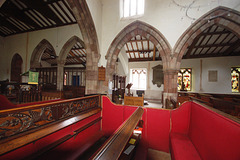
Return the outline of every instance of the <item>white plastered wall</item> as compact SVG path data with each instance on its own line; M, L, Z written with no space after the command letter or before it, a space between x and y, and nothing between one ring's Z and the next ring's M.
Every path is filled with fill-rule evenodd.
M192 92L214 93L228 93L226 94L232 93L231 90L231 67L240 67L240 57L221 57L217 58L202 58L202 91L200 91L200 59L190 59L182 60L181 67L182 68L192 68L192 81L193 83L192 88ZM209 82L208 79L208 71L211 71L209 70L217 71L217 82Z
M139 20L147 23L158 29L166 38L173 48L179 38L184 32L194 21L186 17L185 14L186 9L183 9L174 4L172 0L145 0L145 11L144 16L134 19L120 20L119 7L119 0L102 0L102 33L101 46L101 54L100 65L106 66L105 56L111 43L120 31L125 27L136 20ZM209 11L219 6L225 6L240 11L240 4L239 0L230 0L226 1L220 0L198 0L192 5L193 7L188 10L188 15L196 19L200 17ZM178 3L184 6L191 4L193 0L174 0Z
M2 38L0 39L3 39L3 49L0 50L1 61L0 66L0 80L10 79L11 61L14 54L17 53L22 57L23 63L22 68L23 72L27 71L30 67L30 62L33 51L38 44L44 39L48 40L52 45L55 50L57 56L58 56L63 46L70 38L74 36L78 36L82 40L82 36L78 25L76 24L72 24L74 25L70 25L56 28L48 29L37 31L26 33L19 34Z

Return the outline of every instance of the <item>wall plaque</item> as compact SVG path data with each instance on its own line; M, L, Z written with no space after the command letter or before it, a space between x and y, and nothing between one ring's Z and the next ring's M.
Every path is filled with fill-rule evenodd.
M163 66L162 65L158 65L152 68L153 70L153 78L152 82L153 84L157 84L157 88L158 87L162 86L160 85L163 84L164 79L162 78L164 78L163 71Z

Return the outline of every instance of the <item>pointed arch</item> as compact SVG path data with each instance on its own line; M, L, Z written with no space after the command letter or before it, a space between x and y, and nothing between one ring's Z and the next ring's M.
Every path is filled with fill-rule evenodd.
M86 81L89 81L86 85L86 94L91 94L98 93L98 66L98 62L100 58L100 55L99 46L97 34L93 20L87 4L86 0L67 0L68 3L72 10L74 15L76 18L78 24L83 37L83 40L85 45L87 61L86 64Z
M76 36L71 37L66 43L65 43L60 52L59 56L59 60L60 62L65 64L66 59L68 54L69 54L69 52L78 41L81 45L82 46L85 48L84 42L78 37Z
M110 78L112 73L114 72L114 66L115 66L118 55L122 47L133 37L140 35L151 41L156 47L160 53L163 63L163 67L164 69L168 68L168 63L170 60L170 56L172 48L171 47L166 38L164 37L162 33L152 26L144 22L138 20L134 22L125 27L115 38L112 42L109 48L106 56L107 62L106 68L107 70L108 78Z
M31 56L30 67L31 68L36 68L40 67L40 65L41 57L43 53L46 49L47 48L51 49L52 50L54 55L56 55L55 51L53 47L49 41L45 39L43 39L35 48Z
M21 79L22 67L23 61L21 56L17 53L15 54L14 55L11 62L11 79L9 80L14 81L20 83L21 83Z
M173 63L176 64L176 68L180 68L180 63L186 49L193 43L194 39L206 29L212 26L213 25L217 25L227 29L228 30L232 32L237 36L240 37L240 12L234 10L229 8L220 6L210 11L201 17L186 30L179 39L174 47L173 52L176 62Z

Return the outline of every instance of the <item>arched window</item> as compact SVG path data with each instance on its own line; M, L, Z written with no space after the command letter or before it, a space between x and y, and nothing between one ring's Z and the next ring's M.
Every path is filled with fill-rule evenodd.
M191 79L192 69L190 68L183 68L185 69L180 69L179 73L178 74L178 82L177 80L178 85L178 89L179 91L181 90L186 91L190 91L191 89Z
M147 70L145 69L130 69L130 82L133 84L132 89L146 90L147 78Z
M16 82L21 83L21 77L22 69L22 65L23 61L20 55L19 54L15 54L12 59L11 66L11 81L12 81Z
M239 80L240 72L240 68L234 67L232 67L231 70L231 80L232 92L237 92L238 94L240 89L239 86Z
M125 18L130 17L139 16L144 14L144 0L120 0L120 18Z

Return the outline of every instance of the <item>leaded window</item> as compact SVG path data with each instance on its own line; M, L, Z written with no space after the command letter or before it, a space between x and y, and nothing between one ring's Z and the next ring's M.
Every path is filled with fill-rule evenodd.
M180 69L180 70L178 74L177 82L177 86L179 91L191 91L191 84L192 86L191 82L192 70L191 68L184 68Z
M234 67L232 67L231 70L231 80L232 92L239 93L239 80L240 72L240 68Z

